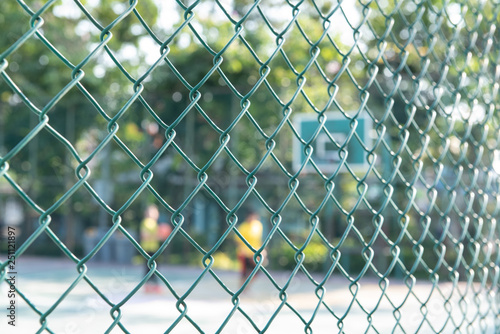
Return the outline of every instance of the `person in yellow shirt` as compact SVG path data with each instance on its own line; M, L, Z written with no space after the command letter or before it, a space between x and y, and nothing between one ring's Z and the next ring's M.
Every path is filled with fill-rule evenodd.
M262 245L263 226L259 219L258 213L251 212L237 229L245 240L255 249L259 249ZM237 257L240 263L241 283L243 284L255 267L256 264L253 258L255 254L253 250L247 246L243 240L236 234L237 252Z
M154 205L149 205L145 211L143 220L141 222L140 227L141 247L147 252L149 256L153 256L155 252L159 249L161 242L167 238L171 230L169 226L165 224L158 224L159 214L158 208ZM153 275L145 285L146 292L154 292L158 293L161 292L160 286L158 285L159 281L156 275ZM150 268L146 266L146 275L150 270Z
M154 254L158 249L160 244L159 235L159 228L158 224L159 214L158 208L154 205L151 205L146 208L143 219L140 226L141 246L150 256Z

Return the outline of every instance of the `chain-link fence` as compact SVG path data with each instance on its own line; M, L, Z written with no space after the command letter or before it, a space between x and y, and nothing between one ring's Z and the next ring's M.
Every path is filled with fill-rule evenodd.
M0 263L2 284L39 319L39 332L60 333L50 322L79 286L88 286L110 313L106 332L129 332L123 310L155 275L172 298L177 314L160 332L174 332L185 323L192 333L209 332L190 310L192 292L209 280L217 282L219 296L230 306L214 331L225 332L236 317L242 321L241 332L280 332L273 326L285 312L298 323L296 332L381 333L498 333L500 329L498 285L500 264L498 214L499 206L500 136L498 81L500 76L499 19L500 4L493 0L256 1L54 0L2 0L0 4L0 211L4 230L3 257ZM29 254L59 255L73 261L76 273L49 307L38 305L15 279L14 250L17 264ZM110 298L89 270L98 260L127 263L142 258L150 269L119 298ZM140 242L139 223L144 209L151 204L157 205L172 231L156 252L148 253ZM252 250L255 267L248 278L235 287L228 283L220 268L233 265L237 239ZM276 303L257 318L242 301L254 277L269 286ZM201 265L187 290L178 291L161 262ZM263 224L263 243L255 246L245 239L239 225L248 211L258 211ZM298 279L311 290L303 296L310 307L305 311L291 298L293 286Z

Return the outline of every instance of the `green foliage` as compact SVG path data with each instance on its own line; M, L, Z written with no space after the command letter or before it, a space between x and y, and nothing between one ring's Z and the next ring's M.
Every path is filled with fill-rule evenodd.
M295 268L302 257L303 257L303 264L308 271L315 272L320 272L325 270L325 263L328 257L328 249L319 237L314 237L309 243L302 254L298 252L286 242L282 241L277 245L275 245L269 249L270 266L277 269L288 269L290 270Z
M228 270L234 270L232 271L238 270L239 266L239 264L235 257L231 254L229 254L225 252L217 251L213 256L213 267L217 269Z

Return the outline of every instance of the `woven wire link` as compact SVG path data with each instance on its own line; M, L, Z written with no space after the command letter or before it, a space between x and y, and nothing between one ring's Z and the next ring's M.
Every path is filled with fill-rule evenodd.
M194 332L206 332L188 312L190 294L208 275L216 280L233 303L232 310L216 330L220 333L237 313L246 318L253 332L266 332L283 310L290 310L303 324L302 332L312 333L319 312L328 312L339 333L351 332L345 323L354 312L361 312L366 320L366 332L378 332L377 315L383 305L391 305L395 332L483 332L500 329L498 287L500 261L498 173L494 167L499 148L498 93L500 54L497 28L500 6L497 1L361 1L357 2L289 1L271 5L260 1L229 4L222 1L171 2L169 10L179 14L179 22L162 32L149 22L140 0L122 2L113 19L106 23L95 14L95 7L83 1L61 1L76 8L91 31L98 32L85 57L76 61L44 33L47 19L58 20L52 13L59 1L9 1L25 17L25 31L9 45L0 45L1 89L16 95L27 112L37 117L23 138L0 157L0 178L38 214L38 227L16 251L18 259L44 234L75 264L78 276L49 309L39 309L19 287L18 294L40 318L39 332L54 332L49 324L53 313L78 284L88 284L110 308L109 332L117 328L130 333L122 321L122 307L156 274L177 301L178 316L165 331L172 332L181 321L188 320ZM63 146L77 179L48 207L41 207L16 175L16 157L44 132ZM267 232L262 247L254 250L256 267L241 288L232 291L214 269L215 254L234 234L243 239L237 228L241 209L253 202L266 214ZM88 274L88 263L116 233L122 233L145 260L151 271L120 301L111 301ZM111 225L92 251L79 258L51 228L52 217L70 198L81 191L90 195L111 218ZM70 71L63 88L44 102L26 92L30 89L17 80L12 65L18 52L33 43L43 43L45 52ZM124 222L124 214L145 195L155 199L170 215L173 231L154 255L149 257ZM139 184L121 205L111 204L93 185L91 173L106 151L112 148L123 153ZM70 92L76 92L104 134L89 152L83 155L76 142L54 125L52 114ZM180 294L159 269L156 261L178 238L185 238L202 257L203 270L188 290ZM224 212L225 227L212 245L202 245L186 226L186 211L202 193ZM133 19L155 47L155 59L132 71L114 47L116 33L126 19ZM116 110L100 100L85 81L95 64L104 59L129 86L129 96ZM139 109L165 133L161 144L147 159L120 135L120 125ZM255 321L241 302L241 295L258 271L275 288L280 300L264 324ZM165 155L176 157L188 172L190 189L174 201L155 182L153 170ZM154 77L163 71L186 97L182 108L167 117L147 90L159 84ZM264 250L279 241L294 253L295 262L282 283L265 266ZM299 273L305 275L314 292L310 297L316 303L311 314L302 314L289 299L290 287ZM194 114L211 144L202 157L178 132ZM212 81L218 81L232 101L224 123L204 102L207 95L214 94ZM346 309L338 309L327 301L327 283L335 278L346 282L350 301ZM317 241L328 254L320 280L312 273L307 261L312 243ZM338 154L332 169L325 169L315 156L320 136L325 136ZM252 59L253 82L245 86L230 68L243 55ZM230 26L230 33L214 45L208 37L211 27L204 27L203 12L208 8L218 16L214 27L220 31ZM213 62L187 72L175 53L198 52ZM339 139L326 124L333 110L350 124L344 138ZM294 116L303 113L315 116L314 134L303 138ZM375 302L367 303L360 298L366 278L374 279L379 289ZM350 163L352 141L360 143L365 158L363 169ZM239 190L229 195L216 181L228 172ZM444 320L433 321L431 303L436 297L447 312ZM300 240L291 236L290 218L296 214L305 233ZM402 299L390 295L390 281L401 280L407 288ZM240 151L247 131L257 143L246 143L257 152L250 158ZM256 24L265 30L266 46L257 45L252 38ZM363 139L358 130L362 118L371 121L370 140ZM293 168L291 156L293 140L305 157ZM258 94L265 94L269 106L266 115L258 111ZM415 327L404 325L409 312L419 314ZM1 279L6 282L8 261L0 262ZM189 45L183 49L174 46L184 36L189 36ZM335 239L327 231L333 215L336 226ZM430 283L426 296L419 293L419 282ZM278 190L266 184L269 177L278 179ZM357 259L357 268L344 261L350 256ZM419 309L408 310L405 305L417 302ZM229 167L220 174L221 161Z

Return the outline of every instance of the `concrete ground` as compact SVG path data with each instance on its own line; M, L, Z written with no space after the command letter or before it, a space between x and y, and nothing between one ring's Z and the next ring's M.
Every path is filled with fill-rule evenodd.
M441 285L441 294L428 283L418 283L412 290L416 295L409 294L409 289L401 282L393 282L385 289L387 297L381 297L383 292L376 279L364 279L358 289L349 286L349 282L343 277L333 277L325 284L326 292L322 297L329 309L322 305L316 310L321 294L315 294L315 287L306 276L300 273L292 280L287 290L287 301L294 309L282 305L278 290L265 275L259 275L240 297L239 306L252 320L253 324L238 310L232 313L234 308L230 296L210 274L204 276L192 291L190 289L202 272L204 268L164 265L159 268L179 296L187 294L184 305L176 305L178 299L165 287L160 294L147 293L143 287L121 307L121 323L129 333L223 333L236 334L257 333L264 330L268 333L340 333L339 325L345 333L451 333L459 326L459 333L494 333L493 313L485 296L481 295L467 299L467 293L460 287ZM47 317L47 324L53 333L73 334L118 333L124 332L119 326L109 329L113 322L110 312L111 308L85 281L81 281ZM43 258L22 256L16 263L16 286L39 311L47 312L78 277L76 265L67 259ZM96 263L90 262L87 275L107 298L114 303L122 302L144 276L144 269L140 266ZM18 294L16 298L16 327L8 325L9 285L3 282L0 286L0 333L13 334L49 333L41 330L40 317ZM237 291L240 285L238 272L216 270L217 275L231 291ZM273 277L281 287L289 280L290 272L272 272ZM452 290L466 296L461 302L459 297L451 298L449 304L443 301ZM477 304L486 316L480 328L477 317ZM352 303L354 293L360 304ZM306 323L312 320L311 328L306 330ZM183 314L187 315L196 325L190 323ZM397 318L402 326L397 327ZM467 328L467 322L474 324ZM373 312L370 318L366 313Z

